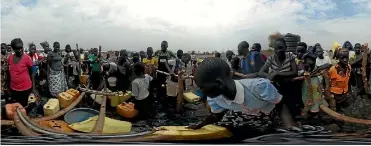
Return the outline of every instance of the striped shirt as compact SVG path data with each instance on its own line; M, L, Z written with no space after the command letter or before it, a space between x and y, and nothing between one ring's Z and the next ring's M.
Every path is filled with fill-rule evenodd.
M266 62L266 63L269 67L269 72L267 73L272 73L274 71L284 72L288 72L292 70L291 67L291 62L294 58L295 60L295 55L290 52L286 53L285 52L286 57L284 61L283 61L281 65L278 65L277 62L279 61L275 59L277 58L273 55L268 58Z

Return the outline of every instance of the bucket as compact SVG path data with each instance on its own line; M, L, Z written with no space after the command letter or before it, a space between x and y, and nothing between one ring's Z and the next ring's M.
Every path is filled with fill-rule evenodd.
M80 80L81 78L81 83L83 84L87 84L87 80L89 76L90 75L81 75Z
M166 86L167 96L173 96L171 97L176 96L177 96L178 88L178 83L174 82L169 79L168 78Z
M110 77L107 79L108 81L109 86L114 87L116 86L116 81L117 81L116 77Z

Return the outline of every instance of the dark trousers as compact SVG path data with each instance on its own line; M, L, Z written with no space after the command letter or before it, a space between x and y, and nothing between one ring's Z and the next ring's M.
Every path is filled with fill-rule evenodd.
M157 93L157 98L162 98L166 97L166 88L161 85L164 85L166 83L167 75L165 75L158 73L160 74L157 74L156 82L154 83L156 83Z
M92 89L94 90L98 89L99 86L101 81L101 76L99 71L93 71L92 73L91 71L90 81L91 79Z
M134 106L137 111L138 111L138 115L137 115L136 119L145 119L151 116L152 113L154 109L153 108L153 100L150 94L148 97L142 100L138 100L133 97L131 98L130 102L134 103Z
M300 115L301 112L300 107L303 106L303 105L301 97L301 89L299 85L299 82L295 82L282 80L281 81L275 82L273 85L277 88L279 93L283 96L283 98L280 104L285 104L290 112L294 117ZM276 105L278 106L278 109L280 109L280 105ZM295 85L295 87L292 86Z
M28 102L28 98L32 90L32 88L29 89L24 91L18 91L11 89L10 90L10 99L7 99L6 103L16 103L16 102L20 103L23 107L27 106Z

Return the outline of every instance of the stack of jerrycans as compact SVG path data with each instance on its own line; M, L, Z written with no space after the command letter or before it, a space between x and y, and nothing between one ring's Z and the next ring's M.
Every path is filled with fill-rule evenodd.
M120 92L119 90L118 95L114 96L110 96L110 105L113 107L115 107L120 104L128 100L131 96L131 95L130 91L129 91L124 94L121 90Z
M59 104L61 109L65 108L70 105L79 97L80 93L80 92L74 89L69 89L65 92L63 92L58 95Z

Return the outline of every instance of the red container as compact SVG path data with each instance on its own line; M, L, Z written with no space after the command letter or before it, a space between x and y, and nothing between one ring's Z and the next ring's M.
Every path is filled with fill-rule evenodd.
M6 104L5 107L6 111L6 115L9 120L13 120L14 118L15 113L16 115L16 109L19 107L22 113L27 114L26 111L21 104L17 103L12 103L14 104Z

